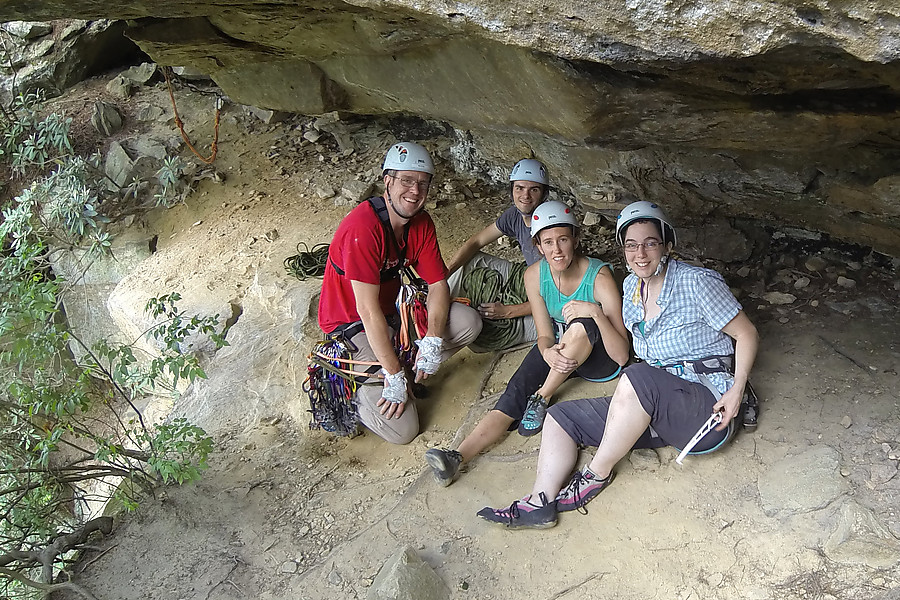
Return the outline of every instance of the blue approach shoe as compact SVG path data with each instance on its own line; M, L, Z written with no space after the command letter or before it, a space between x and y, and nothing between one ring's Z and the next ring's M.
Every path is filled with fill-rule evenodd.
M557 524L556 501L548 502L545 494L541 492L538 499L541 504L533 504L530 497L515 501L507 509L493 509L489 507L485 507L477 513L478 516L493 523L505 526L510 529L527 528L540 529L551 528Z
M526 437L538 434L542 429L547 410L547 402L540 394L536 393L529 397L524 414L519 424L518 429L519 434Z

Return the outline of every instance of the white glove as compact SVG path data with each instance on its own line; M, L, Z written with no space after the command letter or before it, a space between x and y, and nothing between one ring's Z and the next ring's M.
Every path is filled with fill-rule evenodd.
M384 386L382 397L387 401L398 404L406 402L407 398L407 382L405 372L403 369L394 374L389 374L383 367L381 371L385 375Z
M438 371L441 361L442 338L434 336L426 336L420 340L415 341L419 349L416 364L416 369L428 375L432 375Z

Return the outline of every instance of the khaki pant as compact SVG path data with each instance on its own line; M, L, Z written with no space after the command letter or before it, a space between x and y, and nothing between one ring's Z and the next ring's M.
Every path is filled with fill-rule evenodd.
M414 399L408 396L406 407L400 418L385 419L376 403L381 399L382 386L366 385L359 387L356 397L359 418L361 423L375 434L391 443L398 444L407 444L419 434L419 421ZM453 302L450 308L443 344L442 361L446 360L456 352L476 339L481 329L481 319L476 311L462 304ZM365 361L377 360L366 336L365 330L354 335L350 340L358 350L354 355L354 359ZM392 329L392 334L397 332Z

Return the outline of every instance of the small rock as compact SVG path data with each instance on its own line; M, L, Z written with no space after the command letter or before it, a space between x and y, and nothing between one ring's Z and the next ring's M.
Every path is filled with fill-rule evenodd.
M310 129L303 133L303 138L307 140L312 143L316 142L322 137L321 133L314 129Z
M337 570L332 570L328 577L328 583L333 586L340 586L343 582L343 578Z
M141 86L146 85L149 80L153 77L157 69L157 65L153 63L141 63L143 64L131 67L121 72L120 76L131 82L137 86Z
M282 563L280 567L280 572L288 574L293 574L297 573L299 567L297 563L293 560L289 560Z
M335 196L335 192L334 188L328 185L320 185L315 188L313 192L318 199L322 200L326 200Z
M289 116L289 113L261 108L252 106L246 106L245 110L250 114L267 124L271 124L283 121Z
M842 287L849 289L856 287L856 281L842 276L838 276L837 280L837 284Z
M803 276L798 279L794 282L794 289L802 289L806 287L810 284L811 280L807 277Z
M90 120L93 127L100 133L105 136L109 136L121 130L123 123L122 117L116 107L108 102L98 101L94 105L94 109Z
M810 302L810 306L815 307L816 307L819 305L819 301L817 300L813 300Z
M112 95L118 98L127 99L131 97L134 88L134 84L120 75L118 75L109 82L106 87L107 91Z
M595 224L600 221L600 217L598 213L594 212L588 212L584 215L583 222L583 226L590 226Z
M796 296L787 293L777 292L768 292L762 296L769 304L778 305L782 305L791 304L797 300Z
M882 451L887 454L891 452L892 448L890 444L886 443L882 443L881 446Z
M846 467L841 467L840 469L840 473L842 477L849 477L851 473L850 469Z
M746 266L745 266L738 269L737 274L740 278L745 278L749 275L751 271L750 267Z
M466 208L467 204L466 202L459 202L454 205L454 208L458 210L462 210Z
M787 317L782 317L778 319L778 320L780 324L786 324L791 320Z
M845 415L842 419L840 423L844 428L849 428L852 424L852 420L850 416L849 415Z
M827 266L827 262L822 258L818 256L814 256L809 258L805 261L804 265L806 269L812 272L818 272L823 270Z
M146 122L158 121L166 112L160 107L147 104L141 107L138 111L136 117L139 121Z
M341 195L348 199L352 203L357 203L367 199L373 186L369 183L352 179L344 182L341 188Z

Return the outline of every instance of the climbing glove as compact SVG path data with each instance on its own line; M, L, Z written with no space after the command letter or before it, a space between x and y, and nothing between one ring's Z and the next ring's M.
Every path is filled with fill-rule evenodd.
M386 370L382 368L382 372L384 375L384 387L382 397L387 401L393 403L404 403L407 399L407 382L405 372L403 369L394 374L389 374Z
M432 375L438 371L441 361L442 338L434 336L426 336L420 340L417 340L416 343L419 349L416 364L416 369L428 375Z

